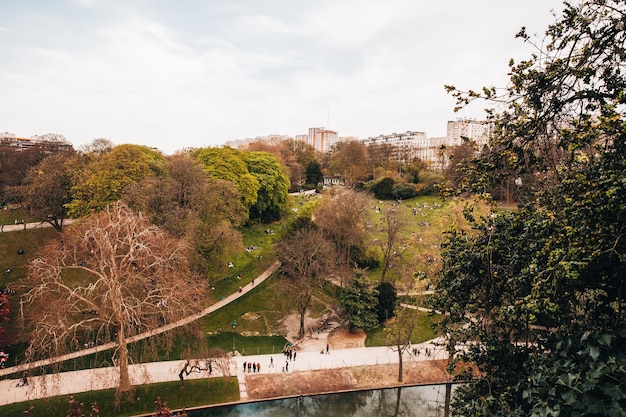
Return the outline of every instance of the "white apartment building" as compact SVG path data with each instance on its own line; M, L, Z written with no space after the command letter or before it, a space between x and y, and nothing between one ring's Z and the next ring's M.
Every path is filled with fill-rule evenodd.
M493 128L492 124L486 121L479 121L471 119L459 119L455 121L447 121L447 141L446 146L460 146L463 142L462 138L466 138L476 143L479 149L488 144Z
M331 151L338 141L338 132L328 129L324 127L320 127L318 128L309 128L308 136L306 142L310 145L316 150L322 152L327 152Z
M441 147L446 143L447 137L428 138L425 132L415 131L407 131L403 133L395 133L371 137L361 141L366 146L381 144L387 144L392 145L397 148L397 152L409 158L417 158L430 164L434 168L440 166L442 157L441 152Z

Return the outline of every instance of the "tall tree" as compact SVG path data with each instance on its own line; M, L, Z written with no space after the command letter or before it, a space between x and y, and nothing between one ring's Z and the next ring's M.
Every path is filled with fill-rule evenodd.
M382 254L381 269L381 283L386 281L387 272L394 269L402 269L403 255L406 251L407 247L407 238L405 234L409 225L408 220L397 203L385 208L383 212L381 229L383 236L375 241L375 245L379 248Z
M99 156L94 154L87 158L82 168L73 172L71 192L72 200L67 206L69 215L78 217L97 212L113 204L120 199L127 186L142 180L147 177L165 175L166 169L163 155L145 146L133 145L119 145L108 152Z
M249 172L256 179L259 184L259 188L257 192L257 200L251 208L251 217L265 220L275 220L280 218L288 202L289 179L280 163L272 154L265 152L252 152L246 155L246 160Z
M367 148L359 141L349 141L351 142L342 143L338 150L333 153L330 160L328 170L331 175L340 175L344 178L346 185L351 185L358 181L365 181L368 177L368 161Z
M195 152L192 156L201 163L210 179L219 179L229 181L235 184L240 194L243 206L246 210L246 221L249 215L249 211L257 202L260 185L256 177L250 173L244 156L242 152L231 148L204 148Z
M198 276L190 272L187 260L187 247L184 241L171 238L140 215L135 214L120 202L100 213L93 215L65 232L63 239L51 241L41 252L40 256L30 264L28 276L22 283L24 290L21 312L29 333L29 345L26 353L27 361L56 356L78 349L82 346L113 341L117 343L114 355L119 371L118 393L128 393L132 388L128 370L129 358L137 353L129 349L126 338L172 322L197 312L204 297L206 286ZM174 334L166 333L165 339L158 342L158 349L167 349ZM145 350L143 354L156 352L155 338L149 338L153 350Z
M30 215L52 225L58 231L62 231L63 221L67 216L66 205L71 201L70 194L70 177L65 167L66 161L73 156L67 153L57 153L47 157L30 169L24 180L22 185L13 188L11 192L15 196L14 201L19 201L25 205Z
M279 243L277 249L277 256L281 263L281 270L285 277L284 281L288 289L288 297L295 305L300 317L300 325L298 335L299 339L303 338L305 333L305 325L304 321L306 313L311 303L314 292L320 289L325 279L330 272L335 258L332 247L322 234L313 224L294 230L291 234L285 236Z
M356 251L352 249L363 247L366 234L365 226L368 219L369 213L366 207L368 200L366 195L352 190L343 190L334 194L330 193L325 195L323 203L315 212L316 222L328 240L332 241L335 245L339 254L339 263L351 271L354 263L351 256Z
M516 213L496 213L480 218L466 211L473 223L471 228L451 232L443 248L443 269L434 307L446 313L442 321L444 331L450 336L449 349L453 351L464 344L470 348L455 354L476 364L482 375L475 381L458 390L456 412L460 415L624 415L626 370L623 280L626 255L626 171L625 70L626 10L624 0L584 0L576 4L566 3L563 16L548 28L540 50L529 59L511 67L511 85L505 97L497 97L495 89L486 88L481 92L455 92L461 105L481 96L494 100L507 99L508 107L500 113L492 112L497 133L488 150L468 168L467 188L483 193L504 180L516 180L523 203ZM533 40L522 30L518 35L526 41Z
M352 332L357 329L370 330L378 326L379 322L377 317L378 295L377 289L372 286L364 275L362 271L357 271L350 284L340 292L340 301L343 312L349 324L350 331Z

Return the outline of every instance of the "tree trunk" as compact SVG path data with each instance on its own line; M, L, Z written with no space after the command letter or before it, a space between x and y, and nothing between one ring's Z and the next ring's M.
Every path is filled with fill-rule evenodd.
M398 381L399 383L403 382L403 358L402 354L403 352L403 348L402 346L398 346L398 353L399 357L398 368Z
M306 309L301 309L300 312L300 325L298 335L298 339L300 340L304 338L305 332L305 325L304 320L305 322L305 317Z
M127 393L132 391L132 386L130 380L129 374L128 359L128 349L127 345L125 341L125 334L121 325L117 335L118 351L119 382L118 389L119 393Z

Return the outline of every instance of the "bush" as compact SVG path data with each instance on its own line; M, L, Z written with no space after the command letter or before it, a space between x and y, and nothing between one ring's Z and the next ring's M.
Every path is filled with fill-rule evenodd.
M417 191L414 185L407 183L398 183L393 186L392 191L392 195L395 199L399 199L406 200L417 196Z

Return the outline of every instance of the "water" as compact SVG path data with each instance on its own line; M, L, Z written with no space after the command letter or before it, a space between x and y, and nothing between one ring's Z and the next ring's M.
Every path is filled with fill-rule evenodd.
M319 395L266 401L225 406L188 411L189 417L336 417L363 417L367 416L386 417L444 417L446 385L428 385L422 386L406 387Z

